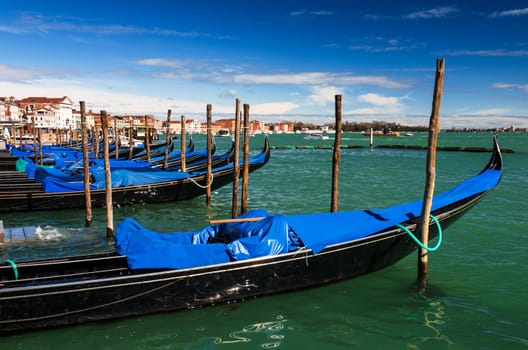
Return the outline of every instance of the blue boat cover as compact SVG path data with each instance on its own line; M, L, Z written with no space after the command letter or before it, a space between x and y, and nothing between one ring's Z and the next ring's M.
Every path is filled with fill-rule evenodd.
M127 255L128 265L131 269L152 268L187 268L247 259L260 256L277 255L292 250L296 250L300 247L300 243L294 232L290 230L284 215L269 216L264 210L255 210L245 214L241 217L266 217L258 222L231 223L208 226L199 231L187 232L160 233L144 228L132 218L125 218L118 226L116 232L116 250L118 254Z
M120 223L116 231L116 252L127 256L129 268L178 268L193 267L279 254L295 250L304 245L316 254L327 246L362 238L420 216L422 204L422 200L377 210L362 210L346 212L309 214L284 216L280 214L268 215L264 210L257 210L247 213L244 217L264 217L264 219L256 222L233 223L209 226L200 231L188 232L159 233L146 229L129 217ZM496 186L501 176L501 171L488 169L478 175L463 182L449 191L434 196L431 211L435 210L489 190ZM211 244L211 241L226 241L226 243Z
M206 171L196 172L182 172L166 171L158 169L144 168L139 171L128 169L118 169L111 172L112 188L153 184L171 181L177 181L206 174ZM83 191L83 187L79 187L79 183L73 183L67 180L79 181L77 178L69 178L48 176L42 181L44 192L60 192ZM106 185L104 170L100 166L96 165L90 168L90 172L95 180L95 182L91 184L91 188L96 189L104 189ZM249 164L253 164L265 161L265 152L259 154L249 159ZM229 164L213 169L213 172L232 169L234 164Z

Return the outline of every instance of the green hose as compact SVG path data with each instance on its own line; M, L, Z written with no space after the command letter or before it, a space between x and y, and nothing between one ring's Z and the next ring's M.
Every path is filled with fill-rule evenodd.
M19 275L18 274L18 270L16 265L14 261L12 260L5 260L5 263L10 264L13 270L14 274L15 280L18 280Z
M428 251L435 251L440 247L442 240L442 229L439 222L435 216L431 215L430 216L430 217L435 223L437 227L438 231L438 239L437 244L433 247L432 248L425 245L418 239L413 235L411 231L404 226L400 224L396 225L404 231L422 248Z

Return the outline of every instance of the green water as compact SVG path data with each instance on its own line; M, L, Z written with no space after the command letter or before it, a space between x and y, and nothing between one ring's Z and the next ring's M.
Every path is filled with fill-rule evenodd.
M416 258L415 254L386 269L370 275L318 288L214 307L36 332L0 338L0 349L272 349L528 349L528 307L528 261L527 246L528 218L526 204L528 193L528 134L499 134L501 147L515 151L504 155L504 176L500 186L446 232L442 247L430 256L428 289L421 293L416 286ZM426 152L419 150L368 148L368 137L345 133L342 144L366 146L342 150L339 186L339 211L386 206L422 198ZM332 150L272 150L271 163L249 176L249 209L261 207L273 212L300 213L329 210L330 200ZM18 259L66 255L111 250L104 237L104 210L94 210L94 227L83 229L84 213L78 209L53 212L2 214L4 226L40 225L43 238L41 242L0 249L0 259ZM161 231L198 229L213 218L230 217L231 186L213 192L213 207L207 208L203 197L184 202L119 208L114 209L115 222L130 215L149 228ZM487 162L489 153L437 152L436 190L441 191L478 172ZM439 146L491 147L491 133L441 133L438 142ZM331 145L333 140L304 140L302 135L270 135L272 146L299 145ZM375 139L375 144L427 145L427 134L417 134L411 137ZM256 151L262 146L262 136L251 137L251 149ZM216 139L220 151L228 149L229 139ZM204 146L204 138L197 134L194 139L198 149Z

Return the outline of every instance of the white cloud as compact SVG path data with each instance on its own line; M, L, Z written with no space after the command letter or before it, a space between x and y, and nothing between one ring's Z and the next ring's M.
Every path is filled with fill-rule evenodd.
M519 16L528 15L528 8L521 8L523 9L519 9L507 10L498 12L494 12L490 14L490 17L494 18L499 17L506 17Z
M302 73L268 74L240 74L232 76L216 76L216 83L231 81L242 84L266 84L289 85L322 85L326 84L341 85L372 85L390 88L402 88L407 86L406 84L396 81L384 76L358 76L347 73L313 72L306 72Z
M355 114L372 115L374 114L379 115L390 114L395 115L403 113L404 107L400 101L407 97L403 97L385 96L380 94L372 93L366 93L368 94L363 94L357 97L357 101L360 103L367 104L367 106L359 107L346 112L346 113Z
M294 17L309 16L328 16L333 15L336 13L332 11L322 10L310 10L304 9L302 10L294 11L290 12L290 16Z
M343 89L333 86L314 86L310 88L312 93L308 98L311 103L323 106L335 102L335 95L343 95Z
M251 105L250 110L250 114L281 114L286 113L300 106L291 102L269 102L271 103L266 103Z
M419 11L407 14L403 16L403 18L410 19L420 19L441 18L446 17L454 13L458 12L458 8L446 6L444 7L440 7L427 10Z
M181 68L188 64L190 62L183 60L170 59L162 58L148 58L150 59L146 59L135 61L134 63L139 65L150 66L168 67L171 68Z
M131 25L111 24L95 25L83 23L84 19L64 16L48 16L33 12L25 12L18 18L12 18L12 24L0 26L0 32L6 32L14 34L43 33L58 32L79 33L103 35L128 35L132 34L141 35L153 35L170 36L187 37L191 38L203 36L210 37L210 34L193 31L179 31L154 27L150 28Z
M219 95L219 97L224 98L232 98L236 97L238 93L237 90L233 89L223 90Z
M26 68L20 68L4 64L0 64L0 80L9 81L16 81L21 82L34 80L41 78L42 72L36 69Z
M378 94L372 93L369 93L361 95L358 98L359 101L364 102L378 106L389 106L394 105L398 103L398 98L396 97L388 97Z
M489 50L469 50L447 51L442 54L453 56L478 56L499 57L517 57L528 56L528 50L516 50L494 49Z
M528 92L528 84L521 84L503 83L495 83L492 85L494 88L505 89L519 89L524 90L527 94Z

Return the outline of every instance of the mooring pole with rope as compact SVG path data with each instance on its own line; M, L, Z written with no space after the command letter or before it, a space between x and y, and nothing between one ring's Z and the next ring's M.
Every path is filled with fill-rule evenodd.
M437 139L439 127L440 105L442 93L444 74L444 59L437 59L436 64L435 84L433 96L431 117L429 123L428 146L426 165L426 172L425 187L420 220L419 227L421 234L421 239L424 246L428 246L429 236L429 231L430 215L435 184L435 173L436 151ZM422 288L426 286L428 274L428 251L420 246L418 257L418 281Z

